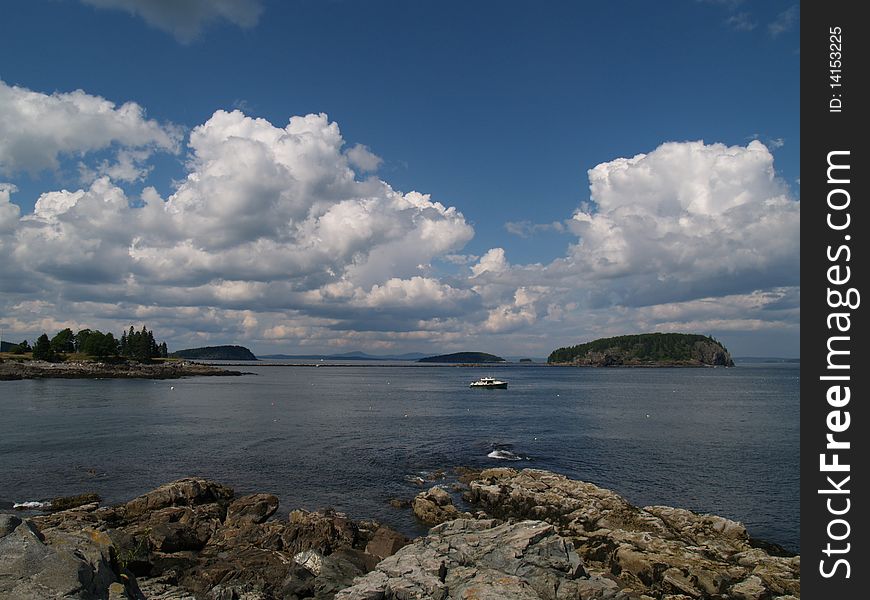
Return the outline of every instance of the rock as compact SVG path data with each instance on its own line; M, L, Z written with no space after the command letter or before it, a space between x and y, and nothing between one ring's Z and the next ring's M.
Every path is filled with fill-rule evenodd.
M263 493L245 496L237 499L230 504L227 510L227 514L225 524L229 526L236 526L244 524L257 524L265 522L268 518L274 514L278 507L279 502L277 497L271 494L261 494Z
M687 510L663 506L635 507L612 491L546 471L500 468L483 471L477 480L471 481L467 499L495 517L512 520L539 519L555 526L559 534L572 540L591 575L613 576L625 593L658 597L765 599L785 595L800 596L800 557L771 556L750 539L743 524L716 515L699 515Z
M233 496L233 490L220 484L201 478L185 478L161 486L156 489L126 503L123 507L124 516L128 519L163 508L178 506L192 506L210 503L219 503L228 504Z
M494 520L477 520L459 519L434 527L426 538L413 542L379 564L376 569L336 595L335 600L371 600L375 598L431 598L440 600L465 598L534 600L581 597L577 583L586 577L580 558L567 541L557 534L554 527L542 522L528 521L512 524L499 524Z
M78 598L83 599L108 598L111 585L119 583L117 575L113 569L111 556L113 551L110 540L105 534L91 530L84 530L75 535L61 533L46 538L31 522L8 515L1 515L0 521L0 597L21 600L40 600L46 598Z
M72 496L58 497L51 500L49 508L53 511L58 511L70 509L101 502L101 497L97 494L92 492Z
M436 525L451 520L462 517L468 518L472 515L465 513L461 513L453 504L452 499L449 493L439 486L435 486L428 490L417 495L412 502L412 509L414 514L419 520L428 525Z
M365 552L375 557L380 560L392 555L401 548L408 544L409 540L402 534L386 526L380 526L374 533L371 539L365 547Z

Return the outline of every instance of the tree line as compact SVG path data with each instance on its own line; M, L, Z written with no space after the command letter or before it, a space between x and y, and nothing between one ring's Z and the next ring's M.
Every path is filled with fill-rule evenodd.
M46 333L39 336L32 345L25 339L11 351L17 354L32 352L33 358L37 360L56 361L70 354L79 353L101 358L118 356L134 360L145 361L155 358L165 358L169 355L166 342L157 343L152 332L144 326L138 331L132 326L121 334L120 339L116 338L112 332L105 333L87 328L75 333L69 328L63 329L50 339Z

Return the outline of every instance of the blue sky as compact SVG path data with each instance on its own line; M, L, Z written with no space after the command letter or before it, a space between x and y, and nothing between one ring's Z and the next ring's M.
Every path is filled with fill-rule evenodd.
M0 272L0 324L7 336L31 337L61 324L118 330L144 321L173 345L242 342L260 352L479 349L498 353L544 355L558 345L640 330L688 330L714 334L738 354L796 355L799 330L799 9L797 3L729 0L646 2L440 2L193 0L168 5L154 0L12 0L4 3L0 31L0 140L0 219L0 245L10 259ZM314 145L281 146L278 134L291 117L322 114L294 128Z

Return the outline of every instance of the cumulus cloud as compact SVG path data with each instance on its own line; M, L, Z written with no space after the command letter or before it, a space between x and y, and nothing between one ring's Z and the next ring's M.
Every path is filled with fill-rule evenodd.
M21 171L35 172L57 168L60 155L80 155L109 148L114 144L150 152L156 149L176 153L181 137L180 130L174 126L147 119L143 108L134 102L128 102L118 106L109 100L88 94L81 90L65 93L56 92L50 95L15 86L11 86L0 80L0 173L11 174Z
M150 186L133 196L118 183L138 179L148 164L131 141L128 160L94 165L82 189L49 191L39 197L32 213L22 215L11 199L16 187L0 183L0 247L6 260L0 263L2 326L10 332L33 335L64 322L113 330L126 323L147 323L175 344L242 343L285 351L281 344L319 349L385 348L462 350L466 345L533 348L544 354L559 344L636 331L697 330L704 332L796 331L799 307L799 205L775 174L771 151L757 140L740 147L696 142L669 142L647 153L602 163L589 170L589 197L560 227L575 238L561 257L547 264L520 264L510 261L505 247L491 248L480 256L461 253L475 233L460 211L417 191L401 192L374 176L361 177L368 150L358 145L348 149L338 126L323 114L293 116L283 127L236 112L219 111L189 133L186 175L166 197ZM175 137L151 137L144 143L172 148Z
M261 0L80 0L86 4L99 8L118 9L143 18L150 25L174 35L179 42L187 43L197 38L204 27L213 22L225 20L244 28L250 28L256 25L263 10Z
M351 165L363 172L367 172L376 171L384 161L381 158L371 152L367 146L360 144L356 144L345 152Z
M419 275L419 266L463 247L474 233L460 212L416 192L400 193L379 179L357 180L337 125L322 114L291 118L284 128L234 112L219 111L189 134L189 174L166 199L150 186L135 203L109 176L97 177L86 189L46 192L38 198L33 213L19 218L17 207L9 202L11 185L0 190L0 215L4 229L13 228L16 264L32 273L29 279L79 301L106 302L115 299L180 306L207 306L225 310L257 309L332 314L332 319L359 321L357 313L368 309L416 320L454 314L474 293Z
M575 213L570 227L580 240L571 247L569 255L550 267L557 271L583 272L591 279L609 281L608 299L638 305L699 296L712 291L718 294L750 290L761 285L793 285L798 282L800 205L789 197L786 186L775 175L772 155L765 145L753 140L746 147L698 142L666 143L650 153L603 163L589 171L591 201Z

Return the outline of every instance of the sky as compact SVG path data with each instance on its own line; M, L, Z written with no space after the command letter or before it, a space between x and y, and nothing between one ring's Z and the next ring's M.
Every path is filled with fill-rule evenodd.
M799 4L788 0L670 0L661 2L292 0L5 0L0 11L0 324L3 340L21 341L68 327L118 332L145 325L172 349L238 343L258 353L312 354L364 350L372 353L482 351L511 356L547 356L553 349L606 336L645 332L687 332L714 335L736 356L798 356L800 299Z

